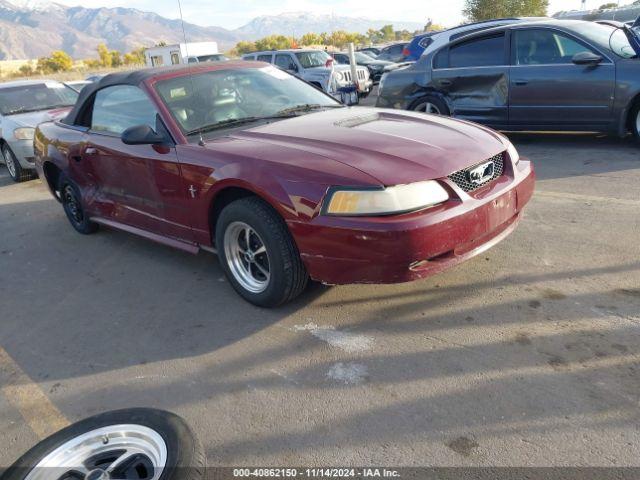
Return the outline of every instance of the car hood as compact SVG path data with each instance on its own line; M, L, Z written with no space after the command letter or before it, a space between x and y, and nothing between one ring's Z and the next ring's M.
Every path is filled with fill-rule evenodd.
M371 60L373 61L368 61L363 65L370 66L387 66L392 65L395 63L393 62L382 60Z
M7 118L17 125L24 127L32 127L34 128L41 123L49 121L58 120L67 116L72 107L65 107L62 108L17 114L8 116Z
M300 151L300 162L304 162L305 154L319 155L350 166L374 178L382 185L389 186L445 177L452 173L488 159L505 150L506 146L497 132L478 125L445 117L393 110L358 107L327 110L232 133L232 137L267 143Z

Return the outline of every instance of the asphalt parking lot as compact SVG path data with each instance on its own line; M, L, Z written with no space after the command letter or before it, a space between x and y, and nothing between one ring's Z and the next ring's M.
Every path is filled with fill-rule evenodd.
M538 178L537 191L518 230L494 249L448 272L423 281L395 286L313 287L293 304L278 310L262 310L245 303L233 292L212 254L194 256L105 228L90 238L74 233L60 208L38 180L15 185L0 166L0 466L8 465L45 435L65 424L105 410L146 405L171 410L188 420L205 446L209 465L300 466L347 465L640 466L640 147L631 141L584 135L511 135L520 152L535 162Z

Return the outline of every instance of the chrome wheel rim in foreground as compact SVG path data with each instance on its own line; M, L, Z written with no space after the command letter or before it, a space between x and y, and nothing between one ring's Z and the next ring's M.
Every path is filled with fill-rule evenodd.
M63 190L63 196L64 202L68 209L70 215L75 222L79 224L83 222L83 215L81 206L74 190L70 185L66 185Z
M11 152L5 150L3 152L2 151L5 162L5 164L11 176L15 178L16 177L16 173L15 162Z
M441 113L439 109L435 104L429 102L425 102L420 104L416 107L416 111L432 114L440 115Z
M640 135L640 109L637 114L636 121L636 130Z
M99 428L78 436L61 445L42 459L28 475L25 480L99 480L120 479L158 480L164 470L167 459L167 449L165 441L156 431L141 425L121 424Z
M254 229L244 222L233 222L227 228L224 235L224 247L225 257L229 268L235 279L243 288L252 293L261 293L268 287L270 279L270 262L266 246Z

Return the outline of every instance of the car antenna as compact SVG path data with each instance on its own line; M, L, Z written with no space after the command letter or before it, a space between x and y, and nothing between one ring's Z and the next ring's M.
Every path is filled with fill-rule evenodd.
M193 94L195 94L195 89L191 65L189 61L188 43L186 33L181 4L181 0L177 0L179 11L181 24L185 46L185 52L187 60L187 64L188 72L189 77ZM205 143L203 138L201 129L198 127L198 132L199 138L198 145L204 147Z

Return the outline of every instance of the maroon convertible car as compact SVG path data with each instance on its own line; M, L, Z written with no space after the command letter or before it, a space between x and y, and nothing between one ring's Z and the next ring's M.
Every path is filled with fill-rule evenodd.
M36 166L39 174L62 205L74 229L85 234L96 232L99 224L120 229L194 253L216 248L224 271L237 292L253 304L274 307L290 300L302 292L309 278L329 284L405 282L434 274L492 247L514 230L535 187L532 164L521 159L507 138L489 129L461 121L419 113L344 106L317 89L284 72L260 62L229 62L184 68L173 67L110 75L85 89L66 120L42 124L35 133Z

